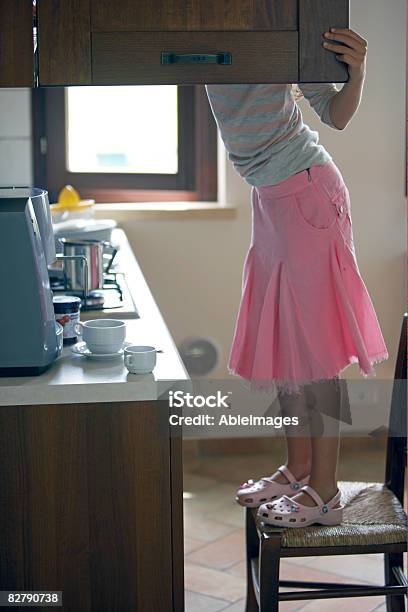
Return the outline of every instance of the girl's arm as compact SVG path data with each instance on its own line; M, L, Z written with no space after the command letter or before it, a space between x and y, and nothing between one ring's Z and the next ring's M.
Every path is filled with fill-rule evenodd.
M333 124L339 129L344 129L348 124L358 109L361 99L365 76L367 45L367 41L355 32L349 29L331 28L330 32L326 32L324 35L326 39L323 45L327 50L336 53L336 59L347 64L349 75L349 80L339 92L333 96L330 102L330 117ZM336 41L341 44L331 44L329 40Z

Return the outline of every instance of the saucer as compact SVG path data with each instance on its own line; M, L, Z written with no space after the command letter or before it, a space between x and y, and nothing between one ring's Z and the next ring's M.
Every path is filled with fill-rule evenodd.
M82 341L75 344L71 349L72 353L89 358L90 359L100 360L116 358L122 356L124 352L124 348L132 344L129 342L124 342L123 347L117 351L112 353L93 353L87 346L86 342Z

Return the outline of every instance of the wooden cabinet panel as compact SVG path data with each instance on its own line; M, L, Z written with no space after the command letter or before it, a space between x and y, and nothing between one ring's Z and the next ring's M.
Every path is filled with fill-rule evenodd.
M348 79L347 68L336 60L335 55L322 47L322 32L333 26L348 27L349 0L207 0L119 0L115 2L108 0L40 0L39 5L39 79L40 85L131 84L254 83L327 82L342 82ZM212 54L220 52L231 53L231 64L203 63L202 58L190 58L190 64L180 62L164 65L160 62L161 52L180 54Z
M193 34L186 32L160 32L153 36L147 32L114 32L112 33L94 33L92 37L92 57L93 83L97 85L138 83L143 84L173 84L182 83L186 84L219 82L230 83L251 82L255 83L274 82L296 82L298 73L298 32L224 32L221 40L217 32L197 32ZM176 64L163 65L160 61L162 52L178 54L212 54L216 52L229 52L233 61L230 65L200 64Z
M297 30L298 17L297 12L298 0L150 0L146 2L136 2L132 0L91 0L91 23L93 32L122 31L155 31L176 30L199 31L246 31L269 30Z
M345 82L349 76L345 65L337 61L333 53L329 53L322 47L323 39L323 33L333 27L349 28L349 0L300 0L299 5L299 82Z
M39 52L39 85L62 85L66 84L75 85L91 84L91 50L90 45L91 37L89 0L40 0L38 8L39 12L38 18Z
M181 454L172 448L168 418L168 404L164 402L140 402L134 403L30 406L1 407L0 412L0 590L30 590L43 588L63 591L63 608L69 612L99 612L103 610L134 610L140 612L179 612L183 607L173 608L173 584L181 584L183 571L182 480ZM173 514L177 513L177 530L173 530ZM152 588L156 581L159 588Z
M34 56L33 33L33 6L31 0L1 0L0 4L1 12L0 43L0 87L34 87Z

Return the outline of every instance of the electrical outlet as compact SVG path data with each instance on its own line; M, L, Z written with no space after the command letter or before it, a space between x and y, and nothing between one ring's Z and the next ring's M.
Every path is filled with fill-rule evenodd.
M351 408L368 407L373 406L378 404L379 398L378 387L374 384L370 384L370 381L348 381L348 392Z

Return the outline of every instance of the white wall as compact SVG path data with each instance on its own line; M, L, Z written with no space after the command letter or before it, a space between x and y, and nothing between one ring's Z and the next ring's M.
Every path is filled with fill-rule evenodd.
M320 129L321 139L342 171L351 192L354 233L359 266L373 300L392 359L378 367L378 376L392 377L402 312L405 308L406 202L404 196L405 59L405 0L394 0L390 3L379 0L351 0L352 27L369 39L367 79L363 102L358 114L345 132L336 132L318 123L308 108L304 111L304 119ZM217 373L220 377L226 374L225 365L229 350L240 293L242 265L250 237L249 189L227 162L226 174L223 178L227 202L238 206L237 220L138 222L124 224L134 248L177 341L196 334L215 338L223 348L222 363ZM358 375L357 366L352 366L347 375Z
M31 185L32 181L31 123L30 94L29 89L0 89L0 186L16 186Z

